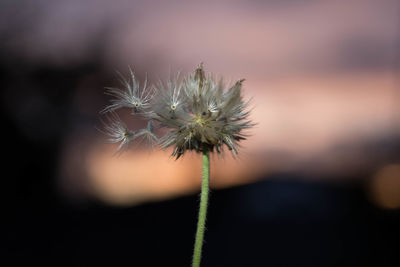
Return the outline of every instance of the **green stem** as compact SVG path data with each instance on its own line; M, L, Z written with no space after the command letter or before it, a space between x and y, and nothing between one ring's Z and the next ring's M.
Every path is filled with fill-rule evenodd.
M209 190L209 176L210 172L209 157L209 150L204 150L202 157L202 182L201 191L200 204L198 220L196 236L194 250L193 258L192 267L199 267L200 265L202 248L205 228L206 215L207 211L208 196Z

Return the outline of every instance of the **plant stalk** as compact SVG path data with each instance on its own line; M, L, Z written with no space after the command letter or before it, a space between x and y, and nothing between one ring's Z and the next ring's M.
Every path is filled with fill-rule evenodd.
M193 257L192 267L199 267L200 265L202 249L203 242L205 229L205 225L207 209L208 202L209 186L210 167L209 156L209 150L204 150L202 157L202 182L201 189L200 204L198 220Z

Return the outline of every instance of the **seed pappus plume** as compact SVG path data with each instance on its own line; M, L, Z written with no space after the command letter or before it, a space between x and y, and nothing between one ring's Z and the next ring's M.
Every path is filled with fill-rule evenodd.
M148 128L134 132L129 130L117 117L113 116L110 125L105 128L111 137L110 141L120 143L119 150L123 149L139 135L145 135L151 141L158 144L164 149L173 147L172 156L178 158L190 149L199 152L207 151L221 153L224 145L236 155L238 151L239 141L246 139L246 134L242 132L254 125L249 119L249 112L247 108L250 101L244 101L242 95L242 84L244 79L237 81L233 86L226 88L222 79L217 80L210 74L205 75L202 64L199 64L194 73L182 78L178 75L165 83L160 82L148 89L146 80L141 88L130 68L131 77L127 80L121 75L123 88L107 88L107 93L113 97L110 105L103 109L102 113L112 113L121 108L131 109L133 116L138 115L149 121ZM164 128L168 129L167 133L159 138L155 134L154 129Z

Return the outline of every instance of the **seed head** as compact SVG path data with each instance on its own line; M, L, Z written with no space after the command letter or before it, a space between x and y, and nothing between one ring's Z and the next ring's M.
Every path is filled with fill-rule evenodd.
M122 107L133 108L133 115L143 111L142 116L150 120L147 128L134 132L132 137L128 133L126 140L122 138L127 132L120 122L108 127L108 131L116 142L127 143L139 136L146 136L150 141L158 143L163 148L174 147L172 155L178 158L190 149L197 152L212 151L222 152L224 145L236 155L238 151L239 141L246 139L243 130L250 128L254 125L248 118L249 114L248 107L249 101L244 102L241 93L243 79L236 82L233 86L226 88L222 79L216 81L211 74L206 75L203 70L202 63L196 69L194 73L180 80L178 74L173 80L169 79L165 84L160 82L154 87L154 91L145 93L146 85L139 93L139 87L131 71L131 83L124 80L126 90L112 89L111 94L117 98L103 112L113 111ZM155 127L153 121L158 122L157 128L168 128L167 134L158 139L153 131ZM133 104L138 99L142 105L136 110Z

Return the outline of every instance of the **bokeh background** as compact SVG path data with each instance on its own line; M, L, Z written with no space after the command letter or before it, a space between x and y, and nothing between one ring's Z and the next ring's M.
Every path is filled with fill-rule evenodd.
M198 208L201 168L200 155L190 154L177 161L170 157L170 151L149 151L142 148L133 149L117 157L113 155L116 147L106 143L102 133L99 112L111 100L104 93L105 86L119 86L116 70L128 75L128 65L133 68L142 83L147 75L150 84L177 72L190 73L200 62L204 62L205 70L225 77L227 82L245 78L244 93L246 99L252 98L252 119L256 124L249 139L243 142L239 158L235 159L227 152L223 158L212 158L211 183L212 189L202 266L400 266L400 75L400 2L395 0L301 1L290 0L246 1L151 1L3 0L0 4L0 72L2 128L2 194L4 201L2 239L7 248L2 266L50 265L55 266L190 266ZM133 129L142 127L145 123L123 111L119 114Z

